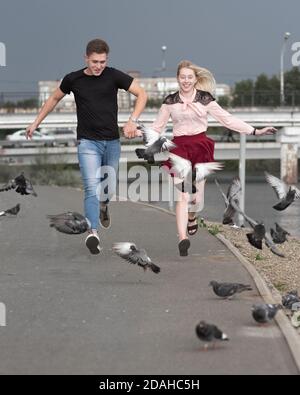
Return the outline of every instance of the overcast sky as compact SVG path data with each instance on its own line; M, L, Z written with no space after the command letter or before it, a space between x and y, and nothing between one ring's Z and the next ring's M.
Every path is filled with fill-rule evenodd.
M177 63L183 59L189 59L202 66L209 68L215 75L217 82L233 83L244 78L254 78L263 71L269 75L279 73L280 65L280 54L284 32L288 30L291 34L285 57L285 69L291 68L292 42L300 42L300 0L121 0L1 0L0 17L0 41L6 45L6 67L0 67L0 91L27 91L36 89L36 81L61 79L66 73L84 67L83 57L87 41L96 37L104 38L111 46L110 65L125 71L130 70L139 70L145 76L152 76L155 70L161 66L162 60L161 45L167 45L166 57L167 75L174 77Z

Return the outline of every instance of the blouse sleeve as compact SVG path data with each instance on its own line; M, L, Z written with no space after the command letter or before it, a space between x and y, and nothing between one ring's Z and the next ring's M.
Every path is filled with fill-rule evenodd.
M156 119L152 124L152 128L159 133L162 133L164 130L167 124L170 117L170 113L169 108L167 104L162 104L162 105L159 111L158 115Z
M249 134L249 135L253 133L254 127L235 117L231 114L222 108L216 101L211 101L207 106L208 113L213 117L222 125L231 130L233 130L242 134Z

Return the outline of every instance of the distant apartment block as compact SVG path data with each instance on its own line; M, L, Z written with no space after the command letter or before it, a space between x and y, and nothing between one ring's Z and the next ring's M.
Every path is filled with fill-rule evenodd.
M39 89L39 105L41 106L50 96L60 85L61 81L57 80L58 81L39 81L38 85ZM59 110L70 111L74 111L75 107L75 105L73 93L69 94L71 95L65 95L65 96L58 104L56 108Z
M141 77L139 72L135 71L129 71L128 74L137 79L139 83L146 91L148 95L148 99L151 99L155 101L162 101L164 97L171 93L175 92L178 88L177 79L173 77L155 77L147 78ZM40 105L44 103L47 99L60 84L60 81L39 81L39 97ZM118 100L118 106L121 111L129 111L132 107L136 98L128 92L119 89ZM75 106L74 97L72 94L66 95L58 105L58 109L65 111L75 111ZM230 95L230 86L225 84L217 84L215 95L217 99L222 96Z

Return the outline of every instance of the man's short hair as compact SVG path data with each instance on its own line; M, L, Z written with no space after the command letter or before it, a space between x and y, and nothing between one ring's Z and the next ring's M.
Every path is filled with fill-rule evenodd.
M108 54L109 52L109 47L107 43L104 40L100 39L94 39L89 42L88 43L86 49L86 55L88 56L92 54L93 53L101 54L105 53Z

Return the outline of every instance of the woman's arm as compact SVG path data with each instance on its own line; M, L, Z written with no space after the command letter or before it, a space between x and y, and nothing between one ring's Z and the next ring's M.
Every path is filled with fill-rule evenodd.
M243 134L247 134L249 135L253 134L257 135L272 134L276 133L278 131L273 127L266 127L261 129L257 129L243 121L235 117L231 114L225 110L215 101L211 101L207 106L208 113L214 117L218 122L227 128Z
M162 104L157 117L155 121L151 124L152 129L159 133L162 133L164 130L167 124L170 117L170 113L169 108L167 104Z

